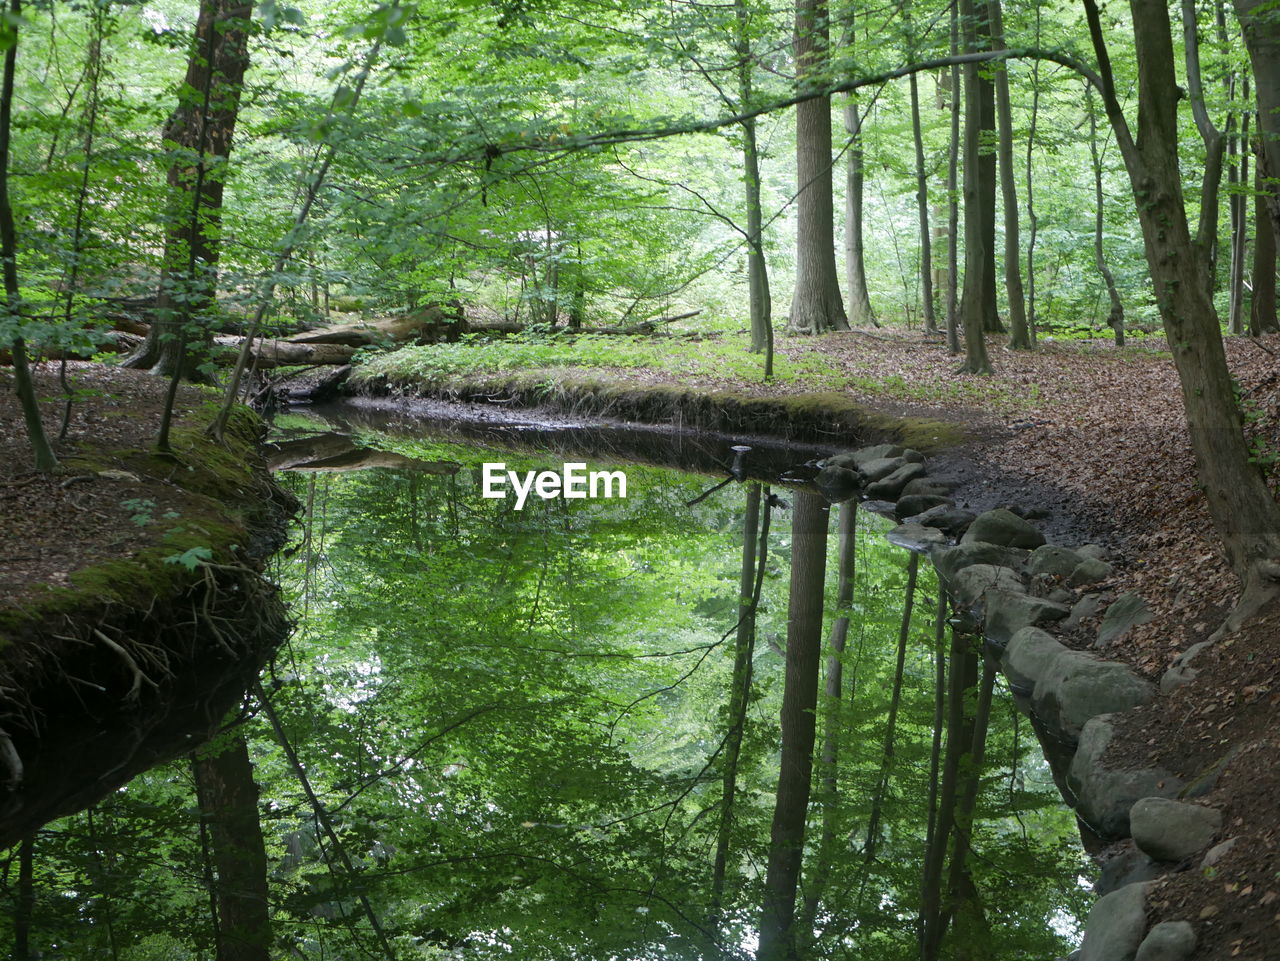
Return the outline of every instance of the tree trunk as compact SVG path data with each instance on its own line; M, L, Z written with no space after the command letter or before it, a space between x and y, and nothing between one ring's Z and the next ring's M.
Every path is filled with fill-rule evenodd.
M948 352L953 355L960 354L959 329L959 204L959 166L961 150L959 98L961 69L953 64L949 72L950 127L949 132L947 185L948 201L948 266L946 308L947 342ZM950 19L950 52L953 57L959 52L959 12L956 4L952 4Z
M1247 198L1239 188L1247 182L1248 150L1239 147L1248 142L1249 112L1243 110L1240 120L1241 134L1237 138L1234 131L1234 112L1227 125L1227 135L1230 230L1229 301L1228 330L1232 335L1243 334L1244 275L1248 238L1248 213ZM1247 78L1243 83L1243 95L1246 103L1250 95ZM1262 217L1270 217L1262 205Z
M1010 333L1009 346L1016 349L1028 349L1032 346L1028 330L1025 298L1021 273L1021 250L1016 180L1014 175L1013 136L1007 62L999 61L995 68L995 96L999 130L998 147L999 174L1004 224L1004 273L1009 311ZM990 23L992 49L1004 49L1005 43L1000 0L987 0L987 11Z
M1201 73L1199 50L1198 12L1195 0L1181 0L1184 40L1184 54L1187 82L1187 96L1191 103L1193 117L1205 147L1205 162L1201 193L1199 222L1194 242L1200 250L1203 274L1202 279L1211 300L1216 283L1215 270L1219 214L1219 194L1226 143L1226 139L1210 119L1205 101Z
M796 109L797 165L797 263L796 284L787 329L789 333L818 334L834 329L849 328L840 293L834 253L834 221L832 179L832 146L830 96L823 96L800 103ZM794 44L799 86L802 90L816 81L809 79L824 68L829 42L829 20L826 0L799 0L796 11Z
M1250 308L1249 332L1253 337L1280 329L1277 323L1277 301L1276 278L1277 254L1275 236L1267 207L1266 188L1259 175L1260 165L1255 163L1256 190L1255 195L1255 238L1252 277L1252 294Z
M1106 262L1103 240L1104 226L1104 198L1101 157L1097 140L1097 123L1092 86L1086 83L1085 97L1090 129L1089 144L1094 183L1095 218L1094 247L1095 264L1104 281L1108 293L1110 308L1106 324L1113 329L1116 347L1125 346L1125 335L1123 306L1112 272Z
M991 81L982 79L980 63L966 63L963 68L965 109L963 199L964 203L965 271L959 314L964 327L966 354L962 371L978 374L992 372L983 334L995 312L994 237L995 156L983 146L984 132L991 130L987 118L991 117L994 97ZM960 9L965 53L979 51L979 26L975 21L975 0L961 0Z
M202 0L180 100L162 130L162 146L175 154L168 171L171 205L165 229L165 248L154 323L142 348L124 362L124 366L149 369L168 377L176 371L195 372L195 357L188 357L193 317L213 307L220 242L221 209L228 162L237 120L244 75L248 66L247 25L254 8L243 0Z
M1030 122L1026 146L1027 213L1029 225L1026 259L1027 271L1026 275L1027 325L1029 342L1034 347L1037 341L1037 329L1035 263L1035 252L1038 228L1038 218L1035 211L1033 155L1039 116L1040 88L1040 59L1035 59L1032 63L1031 85L1032 89L1032 99L1030 113ZM1042 6L1037 4L1035 8L1035 42L1038 47L1041 41Z
M1269 185L1265 195L1266 207L1270 214L1273 235L1280 235L1280 163L1280 23L1273 5L1267 0L1234 0L1235 9L1242 25L1245 44L1249 54L1254 76L1258 109L1258 132L1261 143L1259 162L1263 181Z
M1156 300L1182 388L1183 402L1200 482L1231 568L1243 580L1246 592L1224 626L1232 630L1275 593L1275 574L1280 568L1280 505L1274 500L1257 465L1252 463L1233 389L1216 311L1200 279L1203 275L1198 250L1190 238L1178 159L1177 88L1169 13L1162 0L1130 0L1139 75L1138 137L1132 137L1115 91L1097 0L1083 0L1104 84L1104 102L1130 175Z
M849 297L849 321L853 326L877 326L870 302L865 270L864 217L864 190L865 170L861 131L862 121L856 97L850 94L846 99L843 111L845 128L851 138L847 156L845 204L846 202L845 253L846 279Z
M34 835L28 835L20 841L18 854L19 866L18 886L13 921L13 961L28 961L32 957L31 948L31 933L34 908Z
M750 118L742 121L743 139L743 178L746 197L751 351L765 353L765 378L771 378L773 373L773 334L771 310L771 296L766 258L764 253L760 172L756 119ZM735 0L736 35L735 43L738 71L738 104L744 106L752 101L754 89L753 77L754 63L751 46L751 13L745 0Z
M917 200L920 236L920 266L924 327L926 334L938 333L934 299L933 272L933 261L930 226L930 211L917 78L913 72L909 78L912 126L915 155L917 190Z
M238 733L216 752L194 754L192 762L201 817L208 826L216 875L216 895L218 930L218 961L269 961L271 944L266 855L258 813L258 790L243 733Z
M829 504L816 495L797 490L792 521L792 559L789 600L785 677L781 715L781 761L768 855L757 961L790 961L795 955L794 921L796 896L802 861L811 780L820 653Z

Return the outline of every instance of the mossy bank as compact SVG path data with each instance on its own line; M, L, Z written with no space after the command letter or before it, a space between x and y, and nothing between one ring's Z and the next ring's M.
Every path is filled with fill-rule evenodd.
M288 632L284 605L263 571L266 561L281 545L292 499L273 484L259 455L262 424L247 408L235 411L222 445L203 436L208 405L199 405L176 424L168 456L145 447L117 449L85 442L63 460L62 486L89 491L106 486L109 498L129 505L136 531L128 554L73 569L55 579L31 584L0 603L0 846L7 846L45 822L87 806L156 763L189 750L212 735Z

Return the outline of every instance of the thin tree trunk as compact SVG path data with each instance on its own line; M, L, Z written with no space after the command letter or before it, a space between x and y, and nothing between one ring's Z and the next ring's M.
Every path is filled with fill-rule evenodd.
M1277 255L1275 236L1267 207L1266 188L1260 176L1260 165L1255 162L1255 238L1252 275L1252 292L1250 304L1249 332L1253 337L1280 329L1277 323L1277 300L1276 277Z
M824 687L823 738L820 759L822 822L814 866L807 878L803 911L796 925L796 942L807 945L812 943L815 922L827 885L837 845L838 771L842 717L843 672L844 654L850 621L848 611L853 601L856 569L857 523L857 501L847 501L840 506L838 524L838 561L837 614L829 634Z
M1273 235L1280 235L1280 162L1280 27L1275 10L1269 0L1234 0L1235 9L1242 25L1245 44L1249 54L1255 82L1258 114L1259 157L1257 162L1261 169L1262 181L1269 186L1265 194L1266 208L1270 214Z
M1240 188L1244 183L1247 149L1241 150L1241 143L1247 143L1248 111L1242 112L1241 125L1244 141L1235 134L1236 116L1233 109L1226 127L1228 178L1228 201L1230 225L1229 291L1228 330L1233 335L1243 334L1244 272L1248 229L1247 200ZM1228 97L1235 103L1235 77L1229 81ZM1248 84L1246 78L1244 100L1248 101Z
M949 72L950 125L949 136L947 185L948 199L948 265L946 315L948 352L953 355L960 354L959 327L959 212L960 206L959 183L959 168L961 148L959 99L961 95L960 67L954 64ZM959 5L952 3L950 18L950 52L953 57L959 53Z
M21 12L21 0L10 0L8 7L12 43L5 51L2 80L0 84L0 252L8 323L18 324L21 319L21 294L16 266L17 248L16 229L9 191L9 164L16 63ZM45 434L24 338L15 332L10 341L15 383L36 469L43 472L52 472L59 463Z
M1195 0L1181 0L1188 99L1191 103L1193 117L1205 147L1205 163L1201 191L1199 222L1194 242L1200 249L1203 273L1202 280L1211 299L1216 285L1215 280L1216 250L1218 238L1219 194L1226 143L1223 133L1216 128L1209 115L1204 96L1199 50L1198 11Z
M271 929L268 898L267 861L258 808L258 791L243 732L234 735L215 753L197 753L192 761L201 818L207 822L217 876L216 897L218 917L218 961L270 961Z
M759 936L758 961L788 961L795 956L794 920L796 895L801 868L811 782L820 653L829 504L815 494L797 490L792 517L792 561L789 600L785 679L781 712L781 759L768 856Z
M28 835L20 842L18 855L19 861L18 888L13 923L14 933L13 961L31 961L31 937L35 898L34 891L34 835Z
M1009 346L1015 349L1028 349L1032 346L1028 330L1026 305L1021 273L1021 249L1018 206L1013 154L1014 146L1007 61L999 61L995 69L995 98L999 132L998 141L998 158L1004 226L1004 273L1009 312L1010 335ZM987 12L990 23L992 49L1003 49L1005 45L1001 0L987 0Z
M909 78L912 126L915 155L917 190L917 201L920 230L920 266L924 327L925 333L934 334L938 332L934 298L933 275L933 261L930 224L930 213L917 76L913 72Z
M1040 88L1040 60L1035 58L1032 62L1032 98L1030 114L1030 123L1026 146L1027 213L1029 225L1026 257L1027 269L1026 279L1027 329L1029 343L1034 347L1037 341L1037 329L1035 263L1035 253L1038 225L1034 202L1034 178L1033 155L1039 116ZM1036 4L1035 44L1039 45L1041 41L1042 4Z
M114 869L114 858L104 853L98 834L95 816L96 807L92 806L85 811L89 838L97 875L95 886L98 892L97 901L102 906L101 921L107 936L108 948L112 961L117 961L119 952L112 908Z
M934 703L926 816L925 869L922 873L921 911L917 924L917 936L920 958L924 956L926 921L925 904L940 904L940 875L934 878L935 883L930 887L930 870L938 827L939 773L941 761L941 747L945 718L947 687L947 646L945 642L946 619L948 602L946 592L939 586L934 628Z
M1094 182L1095 217L1094 246L1095 264L1106 285L1110 307L1107 324L1113 329L1116 347L1125 346L1124 309L1113 274L1106 261L1103 241L1104 227L1104 198L1101 155L1097 140L1097 121L1092 86L1086 83L1085 97L1090 129L1089 145Z
M849 327L841 297L835 261L830 96L822 96L798 104L796 110L797 165L797 263L796 284L787 329L791 333L815 334ZM794 48L800 90L819 80L826 62L829 43L829 18L826 0L799 0L796 10Z
M878 326L870 301L866 278L864 231L864 194L865 168L862 141L862 119L855 94L849 94L846 99L843 110L845 128L850 137L850 144L847 153L845 204L846 208L845 239L845 266L849 300L848 313L850 324L856 326Z
M965 360L961 370L976 374L991 373L991 367L986 349L984 333L995 310L994 257L994 236L995 156L983 148L984 135L989 129L986 118L990 116L994 97L991 81L983 80L979 63L966 63L963 70L964 82L965 126L963 142L964 164L963 197L964 203L965 259L964 281L959 313L965 330ZM965 53L978 52L981 29L977 23L974 0L961 0L960 13Z
M742 121L743 141L743 178L746 197L750 326L751 334L751 351L765 353L765 379L773 376L773 333L771 311L771 297L766 257L763 249L761 186L756 122L753 117ZM745 0L735 0L735 53L738 71L738 103L745 106L752 101L754 90L753 76L754 64L751 46L751 13Z
M748 489L744 528L740 583L739 616L735 647L735 660L730 693L728 717L730 726L725 745L720 817L713 871L711 917L717 922L722 907L731 839L739 761L752 683L755 642L755 619L767 556L767 543L771 512L767 490L763 492L759 483L752 483ZM763 521L760 516L762 499L765 503Z

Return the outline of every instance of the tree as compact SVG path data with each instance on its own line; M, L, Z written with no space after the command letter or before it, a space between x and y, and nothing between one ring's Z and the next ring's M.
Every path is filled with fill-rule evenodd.
M981 64L969 61L963 66L964 89L963 191L964 209L965 269L958 314L965 330L965 359L961 370L976 374L989 373L991 368L986 349L984 331L990 328L995 311L994 230L995 156L984 144L985 133L994 130L994 91L990 80L983 78ZM962 22L963 48L966 53L974 53L986 48L979 43L986 35L985 5L979 8L970 0L961 0L959 16Z
M834 222L832 172L832 148L830 95L813 97L796 105L797 249L796 283L787 328L788 332L815 334L849 328L840 292L834 254ZM800 90L824 85L830 30L827 0L799 0L796 8L794 54L797 67L797 83Z
M1011 330L1009 344L1014 349L1028 349L1032 346L1028 329L1026 304L1022 282L1017 189L1013 163L1014 140L1007 63L996 64L995 83L995 97L998 122L998 161L1004 223L1004 272ZM987 14L990 24L991 42L994 49L1004 49L1005 43L1001 0L987 0Z

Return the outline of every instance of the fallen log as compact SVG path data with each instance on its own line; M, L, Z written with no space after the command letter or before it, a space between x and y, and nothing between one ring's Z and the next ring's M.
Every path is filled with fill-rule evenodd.
M327 344L357 347L390 343L417 343L454 342L469 329L459 305L450 305L446 308L434 305L410 313L372 321L329 326L308 331L286 338L292 344Z
M251 362L259 370L290 366L327 365L340 365L349 364L357 348L335 344L303 344L287 341L255 338L251 351ZM221 364L233 364L243 341L241 337L219 335L214 338L214 343L220 350L215 351L215 360Z
M343 472L373 468L392 468L441 475L452 475L457 473L461 465L450 461L425 461L390 452L356 446L353 436L334 432L320 434L268 444L267 453L268 468L275 471L318 472Z

